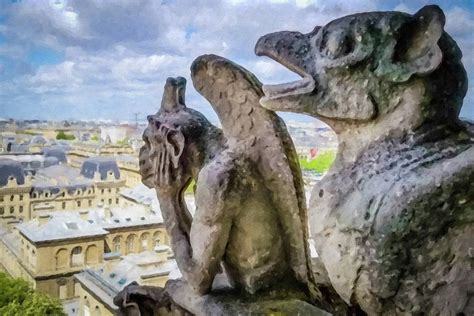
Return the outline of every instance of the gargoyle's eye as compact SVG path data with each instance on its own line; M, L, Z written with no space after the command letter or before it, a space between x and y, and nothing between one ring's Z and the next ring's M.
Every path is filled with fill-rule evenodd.
M341 32L333 32L325 36L321 46L321 52L325 55L331 59L336 59L347 55L353 51L354 47L354 42L352 38L348 34Z

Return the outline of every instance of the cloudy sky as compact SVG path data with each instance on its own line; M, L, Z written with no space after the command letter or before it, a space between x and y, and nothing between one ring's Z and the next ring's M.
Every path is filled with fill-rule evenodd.
M413 13L426 4L435 3L441 6L447 17L446 29L458 43L464 53L463 61L470 78L474 78L474 0L451 0L435 1L413 0L404 2L399 0L231 0L224 1L202 0L109 0L105 1L93 0L0 0L0 117L52 119L100 119L132 120L136 112L141 118L156 111L161 99L163 84L167 77L180 75L189 78L189 67L194 58L204 53L214 53L231 59L252 71L265 83L276 83L296 79L295 75L271 60L253 55L253 48L258 37L271 31L292 30L306 32L337 17L358 12L376 10L397 10ZM215 116L206 101L194 92L189 83L187 101L188 105L200 110L214 121ZM470 83L470 91L465 99L462 116L474 119L474 88ZM305 116L285 115L284 118L305 120Z

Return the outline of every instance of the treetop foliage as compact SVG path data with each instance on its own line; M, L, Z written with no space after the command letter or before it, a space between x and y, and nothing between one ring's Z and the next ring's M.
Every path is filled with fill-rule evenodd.
M0 315L5 316L16 316L20 315L25 316L41 316L45 315L66 316L64 312L61 304L58 300L43 294L34 291L30 286L27 281L17 278L13 278L0 271Z

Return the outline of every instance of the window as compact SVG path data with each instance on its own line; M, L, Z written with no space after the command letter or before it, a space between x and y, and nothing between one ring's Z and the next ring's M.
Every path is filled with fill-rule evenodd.
M22 213L23 211L23 206L19 206L19 212Z
M64 285L60 285L59 288L59 299L62 299L63 300L67 298L67 286L65 283Z
M77 201L77 207L81 207L81 201Z
M133 253L135 249L134 245L135 241L135 235L131 235L127 237L126 243L126 247L127 253Z
M68 257L67 250L63 248L63 249L58 250L55 257L56 261L56 269L61 269L65 268L68 264Z
M11 206L10 209L10 214L13 214L15 209L14 206Z
M90 305L88 299L85 303L84 308L84 316L91 316L90 311Z
M86 264L94 264L98 263L99 259L99 256L98 247L94 245L92 245L88 247L86 251Z
M155 248L159 246L163 243L163 239L162 234L160 231L158 231L154 233L154 246Z
M24 197L22 193L20 196L19 194L19 200L22 201Z
M111 193L111 188L109 188L108 191L108 193Z
M91 207L92 205L92 200L88 200L88 206Z
M113 204L112 203L112 199L109 199L108 202L109 205Z
M119 198L116 198L115 203L118 204L119 204Z
M4 201L4 197L2 194L0 197L0 202L3 202Z
M79 246L78 246L74 248L73 249L71 253L71 266L79 266L83 265L84 261L83 259L82 248Z
M3 215L4 213L4 207L2 207L4 206L0 207L0 215Z
M101 194L104 194L104 189L101 189Z
M11 195L10 197L10 201L13 201L14 199L14 195Z
M75 282L74 285L74 291L73 295L76 297L78 297L80 294L81 286L79 282Z
M113 239L113 246L114 252L116 252L120 253L121 249L121 238L122 237L118 236Z
M143 233L140 238L140 251L147 251L148 249L148 244L149 234L147 233Z
M66 202L62 202L62 209L65 209L66 207Z

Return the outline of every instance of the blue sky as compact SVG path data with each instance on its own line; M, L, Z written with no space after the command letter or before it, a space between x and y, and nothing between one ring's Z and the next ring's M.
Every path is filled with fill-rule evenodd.
M180 75L189 78L189 67L194 58L204 53L214 53L232 59L255 73L263 83L276 83L296 79L295 75L271 60L255 56L252 50L258 37L269 32L283 30L311 31L315 25L323 25L334 18L358 12L377 10L396 10L414 13L425 4L436 3L444 10L447 18L446 30L458 43L464 54L463 61L470 79L474 74L474 0L436 1L413 0L409 1L387 0L228 0L224 1L184 0L150 1L146 0L129 1L69 0L0 0L0 117L52 119L98 119L133 120L136 111L143 117L156 111L160 103L163 85L167 77ZM189 83L187 101L188 105L200 110L212 120L216 118L207 102L193 90ZM461 116L474 119L474 87L470 83ZM286 119L311 120L301 115L282 114Z

